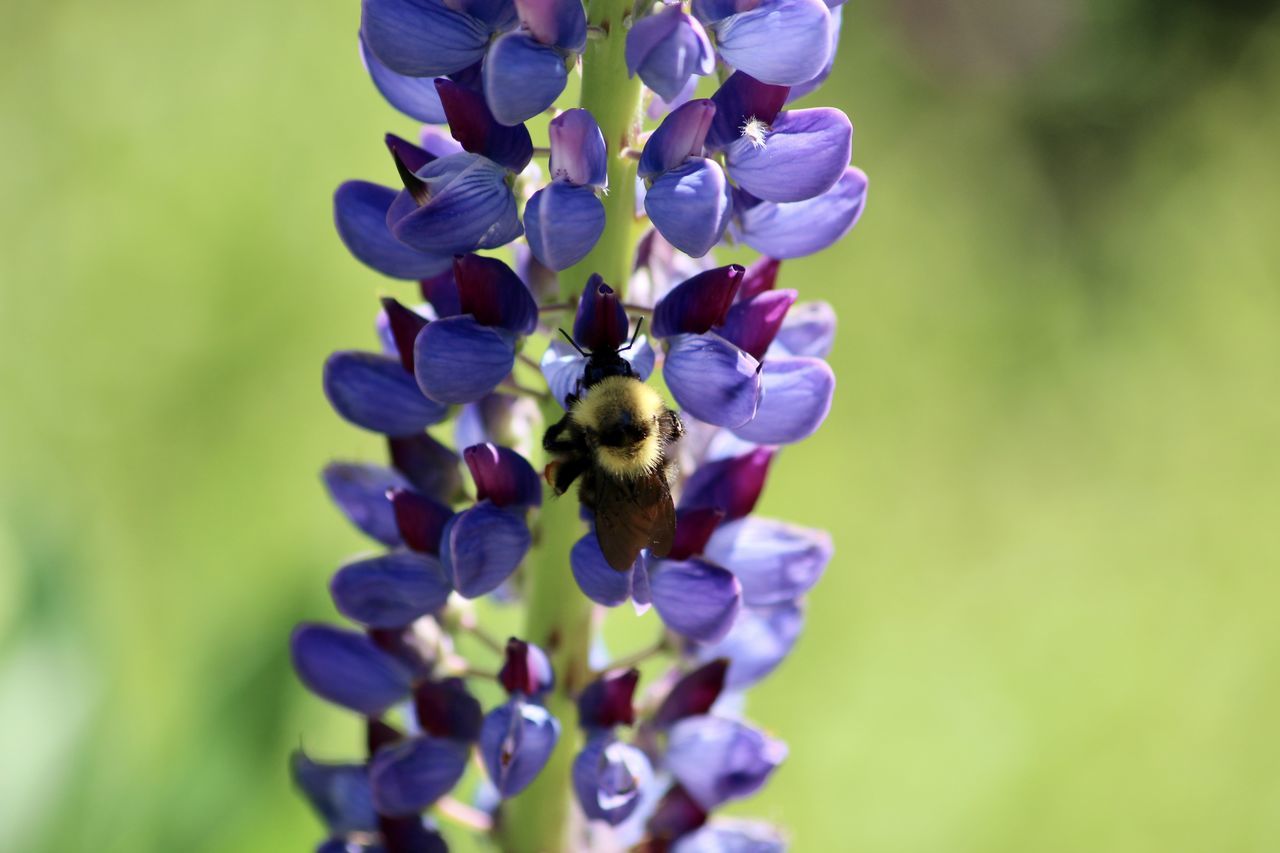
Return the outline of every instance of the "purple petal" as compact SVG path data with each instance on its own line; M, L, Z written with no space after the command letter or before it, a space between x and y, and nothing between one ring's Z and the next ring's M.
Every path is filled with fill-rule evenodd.
M767 126L773 124L785 103L789 89L785 87L764 83L741 71L737 71L724 82L712 97L716 112L707 136L707 146L716 149L723 149L742 137L745 128L752 122Z
M393 489L388 494L398 529L406 547L421 554L438 555L444 528L454 514L448 506L422 494L405 489Z
M615 571L606 561L594 532L580 538L571 549L570 564L574 578L582 592L595 603L614 608L630 599L633 569L623 572Z
M783 259L801 257L827 248L846 234L858 220L865 205L867 186L866 176L858 169L850 166L830 190L820 196L805 201L786 203L763 202L741 212L736 231L743 242L764 254Z
M422 149L436 158L440 158L463 152L465 149L447 132L448 128L442 129L430 126L424 126L421 130L419 136L419 144ZM437 97L440 89L436 86Z
M730 661L725 687L732 690L742 690L761 680L774 671L791 651L803 627L803 614L798 605L789 603L767 608L744 608L730 632L718 643L700 648L698 652L699 660L726 659Z
M764 822L729 819L720 819L676 840L670 853L784 853L787 849L786 841L776 828Z
M517 10L511 0L442 0L445 4L456 11L467 14L484 22L495 32L501 32L514 27L518 21Z
M679 561L664 560L650 576L653 604L664 624L684 637L701 642L715 642L728 633L737 615L741 601L741 587L736 577L726 569L699 560Z
M680 107L692 100L697 91L698 77L694 76L689 78L685 85L675 97L669 100L655 95L651 100L645 113L649 119L656 120L661 118L669 112Z
M450 132L466 151L483 156L516 173L521 172L532 159L533 149L531 138L525 125L506 126L498 122L481 94L449 80L437 80L436 85L449 122Z
M786 745L741 722L712 716L698 716L679 721L670 729L666 759L667 767L691 796L705 809L710 810L730 800L743 798L759 790L787 754Z
M379 751L370 764L370 780L378 813L394 816L415 815L451 791L465 772L470 750L467 742L431 737L418 737Z
M715 106L710 100L702 99L689 102L670 113L646 141L638 167L638 173L641 178L650 179L679 166L691 157L701 156L705 140L716 110Z
M406 551L399 551L347 564L335 574L330 584L331 595L338 611L348 618L368 627L389 629L403 627L443 606L451 591L439 561L432 556Z
M370 353L345 351L332 354L325 364L323 381L325 393L336 412L349 422L368 430L394 436L415 434L447 417L447 408L436 401L424 397L410 374L404 370L398 359Z
M724 510L728 520L744 517L753 510L765 484L769 467L776 451L769 448L759 448L740 456L703 463L686 482L681 497L680 508L711 507Z
M556 745L560 729L558 722L543 706L514 700L491 711L486 717L480 733L480 752L490 779L503 799L515 796L529 785L545 765Z
M414 119L429 124L440 124L445 122L444 111L434 85L434 77L412 77L398 74L386 67L368 48L362 36L360 40L361 57L377 89L394 108Z
M620 298L613 289L608 286L598 274L592 274L578 304L573 329L573 337L577 344L589 352L603 352L616 351L626 343L630 335L629 320Z
M480 324L523 335L531 333L537 326L537 305L525 284L514 271L499 259L474 255L454 258L454 277L458 288L460 312L471 315Z
M520 20L538 41L571 53L579 53L584 49L587 38L587 21L584 4L578 0L514 0Z
M456 677L439 680L425 680L415 689L413 697L414 713L420 729L434 737L466 742L474 741L478 737L482 721L482 710L479 702L467 689L462 679Z
M453 264L453 259L451 256L449 269L437 275L423 279L419 283L422 296L430 305L438 319L457 315L462 313L457 283L454 277Z
M367 770L364 764L332 764L313 761L298 749L291 757L291 774L294 781L332 835L345 835L358 832L376 833L378 827L377 816L373 805Z
M699 273L679 284L665 295L656 305L651 328L654 335L664 337L687 333L702 334L723 323L738 290L745 270L741 265L731 264Z
M441 557L454 588L465 598L476 598L494 590L514 572L531 546L531 536L525 523L520 517L486 502L481 502L453 517L445 529L441 550Z
M715 69L715 54L705 31L699 22L682 11L679 6L669 6L663 10L637 21L626 36L625 58L630 75L638 74L646 85L666 101L674 100L693 76L710 74Z
M792 87L787 102L793 102L817 90L828 78L833 68L838 51L838 44L842 21L843 8L837 5L830 9L831 21L831 29L829 45L829 52L823 69L814 77L804 83ZM828 3L829 7L833 4Z
M467 447L464 451L464 457L476 486L476 501L488 500L500 509L510 506L523 507L540 506L542 499L542 480L527 460L514 450L488 443Z
M635 721L633 699L640 672L633 668L626 670L607 673L584 688L577 700L579 723L584 729L609 729L618 725L633 725Z
M515 358L515 346L509 334L480 324L469 316L463 315L433 322L423 329L415 344L415 373L419 389L430 398L445 403L464 403L479 400L494 389L511 372Z
M541 369L551 392L563 408L567 409L567 397L576 391L588 361L577 353L568 343L561 340L553 340L541 358ZM646 336L641 335L632 349L621 353L641 381L647 380L655 366L656 356Z
M694 257L702 257L720 241L733 210L730 186L719 164L703 158L692 158L688 162L659 176L649 188L644 198L644 207L655 228L676 248Z
M718 21L714 26L718 51L727 64L766 83L789 86L804 83L821 73L829 54L831 22L829 12L822 0L763 0L753 9Z
M305 686L321 698L370 717L380 716L392 706L409 696L412 674L407 668L378 648L363 634L318 624L303 624L294 630L291 640L291 652L294 669Z
M334 219L339 236L346 247L356 259L380 273L394 278L413 279L437 274L450 265L452 260L450 256L423 253L402 243L392 235L386 223L388 209L398 193L394 190L364 181L348 181L340 186L334 196Z
M512 31L498 38L489 49L483 64L483 83L486 102L498 122L508 126L517 125L536 116L554 104L565 86L568 74L563 57L557 50L539 43L526 32Z
M482 59L489 37L488 27L473 17L452 11L436 0L363 0L361 32L371 52L395 73L412 77L436 77L459 71Z
M417 173L430 197L425 204L407 209L404 215L396 216L403 207L398 200L388 211L389 225L396 238L421 251L436 254L462 254L476 249L496 246L521 234L517 215L515 199L506 181L507 171L485 157L472 154L458 154L431 162Z
M754 607L792 601L812 587L821 576L833 553L831 538L825 531L791 525L778 521L752 516L723 525L710 538L705 553L708 559L729 569L737 576L742 586L744 603Z
M555 682L554 672L547 654L539 647L513 637L508 640L505 652L503 665L498 676L499 682L509 694L519 693L529 697L537 697L553 689Z
M576 796L588 820L601 820L615 827L626 820L641 803L643 790L652 779L652 769L646 756L638 748L619 742L609 734L591 738L573 761L572 780Z
M729 660L720 659L711 661L686 674L672 686L651 720L653 726L661 729L669 726L682 719L708 714L724 689Z
M798 295L795 290L770 290L749 299L736 303L728 312L719 333L725 338L759 360L763 360L764 356L783 323L788 311Z
M388 442L392 464L418 491L438 501L450 504L461 488L461 475L458 469L459 459L454 452L424 432L412 437L391 438Z
M761 393L760 363L751 356L714 333L679 335L669 339L669 347L662 375L679 406L699 420L720 426L738 427L755 417Z
M322 478L331 499L351 522L365 534L388 546L394 547L402 544L391 504L387 497L388 490L407 487L409 483L396 471L377 465L335 462L326 466L322 473Z
M549 170L553 180L565 180L578 185L606 186L607 182L607 147L602 133L592 114L587 109L569 109L552 119L549 125L550 149Z
M835 385L834 373L824 360L814 358L781 357L769 359L763 366L761 400L755 416L750 422L734 428L734 435L758 444L788 444L803 440L815 432L829 413Z
M537 191L528 201L524 215L524 227L530 248L538 261L555 272L567 269L585 258L598 241L605 228L605 208L591 187L574 185L556 180Z
M824 302L806 302L795 306L788 314L773 344L774 348L780 350L779 354L825 358L829 353L834 342L836 327L836 316L831 304Z
M815 197L829 190L843 174L851 154L852 126L842 111L828 108L786 111L757 139L746 133L734 141L726 150L726 169L739 186L763 200L779 202L795 202Z

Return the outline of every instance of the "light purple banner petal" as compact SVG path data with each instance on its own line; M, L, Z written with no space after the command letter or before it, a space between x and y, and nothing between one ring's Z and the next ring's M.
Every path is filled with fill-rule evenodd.
M816 432L829 413L835 386L835 374L824 360L814 358L783 357L766 360L762 373L762 388L758 410L753 420L734 428L734 434L743 439L759 444L788 444L800 441Z
M760 362L715 333L698 334L678 335L669 339L669 347L663 369L664 379L677 403L699 420L724 427L739 427L755 417L761 393Z

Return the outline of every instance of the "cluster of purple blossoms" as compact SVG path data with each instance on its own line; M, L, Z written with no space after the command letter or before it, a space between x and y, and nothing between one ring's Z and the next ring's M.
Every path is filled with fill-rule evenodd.
M424 125L414 141L386 135L395 187L351 180L334 193L338 235L355 258L387 277L417 283L402 299L383 297L371 352L337 351L324 364L323 390L339 417L385 439L390 463L333 462L323 481L337 508L380 548L339 568L329 584L334 607L355 629L310 622L294 630L293 667L311 692L364 718L367 751L358 762L326 763L295 754L294 778L327 826L322 852L446 850L439 822L461 822L512 850L772 851L786 849L781 831L762 823L715 816L719 807L757 792L786 755L786 746L743 717L744 691L777 668L803 628L804 599L833 555L827 533L754 514L772 463L785 447L813 435L829 411L836 380L825 360L836 331L832 308L777 286L783 261L826 249L852 228L865 205L866 177L850 165L852 125L838 109L788 107L821 84L834 63L841 9L818 0L695 0L689 4L593 2L591 22L581 0L363 0L359 44L368 75L391 106ZM641 382L660 375L685 429L667 474L676 509L673 542L661 557L647 550L624 572L609 566L591 524L550 531L539 438L575 402L591 352L618 351ZM573 73L594 74L594 60L636 101L623 127L600 126L601 104L553 108ZM651 649L611 663L598 630L604 613L627 603L654 623L660 637ZM573 800L552 840L521 825L510 805L537 795L544 812L557 807L535 784L551 777ZM527 608L532 635L497 641L471 602L484 596L498 608ZM544 602L588 612L589 636L552 618L531 611ZM715 264L712 249L741 243L762 255L749 266ZM635 210L605 211L611 181L635 192ZM628 257L622 273L592 266L602 248ZM534 600L533 585L557 590ZM649 226L632 246L633 225ZM482 252L509 248L508 260Z

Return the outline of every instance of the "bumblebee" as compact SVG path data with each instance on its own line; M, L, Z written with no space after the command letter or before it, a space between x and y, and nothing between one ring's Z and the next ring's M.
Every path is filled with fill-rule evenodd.
M642 319L630 343L620 349L585 353L565 331L560 331L588 361L574 394L568 396L568 413L546 431L542 446L554 459L546 468L545 477L558 496L563 494L579 479L579 501L594 513L597 538L608 564L617 571L628 570L645 547L657 556L665 556L671 550L675 529L675 512L667 476L672 448L685 431L679 416L667 408L660 394L639 379L627 361L620 355L636 343Z

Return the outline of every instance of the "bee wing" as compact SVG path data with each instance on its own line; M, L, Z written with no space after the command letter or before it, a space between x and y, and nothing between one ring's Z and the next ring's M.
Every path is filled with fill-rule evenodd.
M605 476L600 478L596 498L596 532L603 553L609 565L620 572L630 568L643 548L649 548L656 556L663 556L670 552L675 531L675 511L668 485L663 474L659 472L631 480L623 480Z

